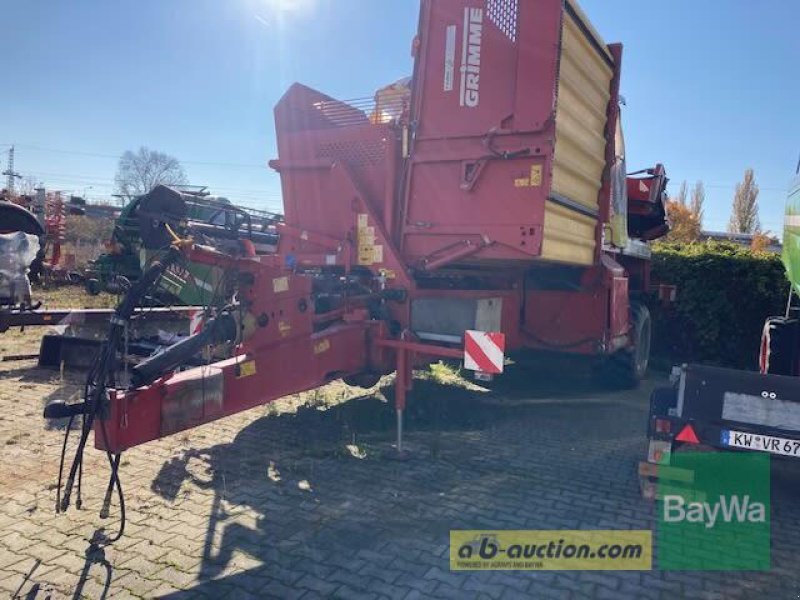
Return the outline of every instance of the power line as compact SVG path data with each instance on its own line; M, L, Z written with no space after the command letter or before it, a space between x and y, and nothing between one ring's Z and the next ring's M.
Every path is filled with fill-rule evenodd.
M17 144L17 146L40 151L74 155L108 158L118 160L123 154L110 154L89 152L52 148L29 144ZM180 160L182 164L206 166L214 166L240 168L250 168L267 169L266 163L262 164L246 163L210 162L202 161Z
M54 183L79 186L93 186L106 189L115 189L114 183L106 183L95 180L72 178L49 177L45 176L37 179L46 179ZM282 196L271 194L265 194L240 192L235 190L229 190L226 188L219 188L212 186L203 186L208 188L209 191L215 195L224 195L229 193L238 196L256 199L273 200L280 200Z
M703 183L705 188L720 189L734 189L740 182L732 184L709 184ZM758 184L759 191L779 191L784 192L788 190L788 187L766 187Z
M115 179L107 177L98 177L86 174L66 173L43 171L36 171L37 177L44 177L73 182L105 186L111 186L115 185ZM268 192L270 191L251 188L242 188L223 186L209 186L214 191L221 191L239 193L246 195L251 195L255 197L272 198L280 199L282 197L278 194Z
M30 144L16 144L17 147L49 152L85 156L116 159L120 158L122 154L112 154L60 149ZM179 160L180 164L207 166L233 167L236 168L254 168L266 170L267 164L221 162L205 161ZM708 188L723 189L734 189L738 183L704 183L704 187ZM787 188L782 186L765 186L759 185L759 189L763 191L786 191ZM0 145L11 146L11 144L0 144Z

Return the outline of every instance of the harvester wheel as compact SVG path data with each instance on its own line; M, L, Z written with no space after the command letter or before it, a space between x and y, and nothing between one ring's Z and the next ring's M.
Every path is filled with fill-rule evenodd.
M650 312L644 304L632 303L630 312L633 340L633 348L620 350L607 358L602 369L602 381L613 388L631 389L636 387L646 374L649 361L651 344L652 322Z
M342 380L348 385L353 387L370 388L375 386L379 382L381 375L376 373L365 372L345 377Z
M86 290L90 295L95 296L99 294L102 290L101 284L100 284L99 280L92 278L86 280L85 285Z
M131 288L131 283L129 279L121 275L115 275L108 283L105 290L112 294L123 295Z

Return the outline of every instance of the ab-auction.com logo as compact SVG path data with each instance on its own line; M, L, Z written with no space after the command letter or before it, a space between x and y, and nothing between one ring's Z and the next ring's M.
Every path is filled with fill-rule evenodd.
M545 544L514 543L505 548L500 546L496 535L479 535L473 542L463 544L458 550L458 557L464 559L479 558L483 560L490 560L496 558L499 554L510 559L538 559L578 558L617 558L621 556L627 558L640 558L643 551L640 544L632 544L625 546L618 544L604 544L594 550L587 544L566 543L563 538L557 541L551 540Z
M453 570L645 570L651 569L652 539L651 531L601 530L522 530L478 531L452 530L450 534L450 565Z
M766 570L770 568L770 458L768 454L757 452L742 453L724 452L672 452L668 469L683 481L682 485L673 480L660 480L657 493L659 500L656 544L658 551L658 568L668 570Z

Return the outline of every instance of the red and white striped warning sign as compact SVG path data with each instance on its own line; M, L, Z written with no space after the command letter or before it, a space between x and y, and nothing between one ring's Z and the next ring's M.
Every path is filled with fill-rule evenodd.
M487 332L472 330L466 330L465 334L464 351L464 368L491 374L498 374L503 372L505 337L503 333L497 332Z
M189 312L189 335L193 335L201 331L204 323L204 310L200 309L196 309Z

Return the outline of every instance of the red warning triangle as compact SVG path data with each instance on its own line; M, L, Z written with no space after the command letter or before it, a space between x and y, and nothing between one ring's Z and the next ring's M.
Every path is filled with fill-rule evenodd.
M695 444L699 444L700 441L695 432L691 424L687 424L680 432L676 437L675 440L678 441Z

